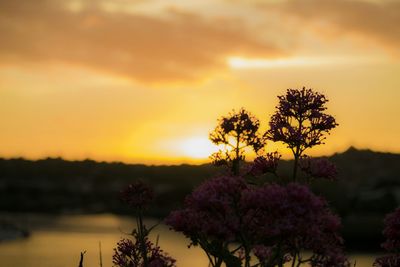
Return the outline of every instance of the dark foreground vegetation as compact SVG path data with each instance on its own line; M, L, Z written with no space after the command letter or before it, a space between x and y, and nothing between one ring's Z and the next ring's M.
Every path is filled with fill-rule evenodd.
M118 194L122 188L136 180L144 181L155 189L156 195L156 201L149 212L152 216L164 217L172 210L180 206L185 196L204 180L221 173L221 169L210 164L198 165L150 166L135 164L96 162L91 160L77 161L67 161L60 158L51 158L35 161L20 159L0 159L0 212L66 213L97 213L110 212L120 214L130 213L129 208L121 204ZM400 206L400 154L395 154L374 152L369 150L358 150L350 147L346 152L332 155L329 159L336 164L338 169L338 180L334 183L323 180L314 182L312 187L316 193L324 196L329 201L331 208L342 217L343 232L347 247L377 250L382 239L383 219L385 214ZM286 161L280 161L280 168L281 176L290 175L292 162Z

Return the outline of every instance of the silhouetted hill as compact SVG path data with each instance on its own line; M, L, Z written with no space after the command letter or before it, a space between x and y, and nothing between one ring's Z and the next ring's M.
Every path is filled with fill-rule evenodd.
M140 179L148 183L154 187L158 197L162 200L158 204L154 212L164 213L172 207L178 205L191 188L197 185L206 177L211 177L219 171L216 167L209 165L192 166L188 165L164 166L148 166L140 164L132 164L97 162L91 160L77 161L69 161L58 158L50 158L34 161L20 158L16 159L0 159L0 210L6 211L31 212L116 212L128 212L118 199L118 192L132 181Z
M139 164L126 164L118 162L97 162L92 160L70 161L59 158L49 158L35 161L19 158L14 159L0 159L0 210L13 211L36 211L59 212L67 211L84 212L124 211L117 199L116 195L124 186L135 180L140 179L154 186L156 191L160 198L168 197L167 202L171 207L180 203L184 196L203 180L211 177L224 171L209 164L195 165L149 166ZM368 213L384 213L392 209L400 203L400 154L382 153L369 150L358 150L352 147L348 151L331 156L331 160L336 163L339 171L339 178L337 183L323 181L314 183L314 189L327 197L338 211L343 214L361 211ZM292 161L281 162L280 172L284 175L290 172ZM165 207L165 201L161 201Z
M135 180L140 179L150 184L155 188L157 199L154 207L150 212L156 216L164 216L171 210L181 205L185 196L197 185L203 181L224 171L209 164L199 165L151 166L136 164L97 162L91 160L77 161L69 161L58 158L49 158L35 161L18 158L16 159L0 159L0 211L14 212L75 213L111 212L118 213L129 213L128 209L118 200L118 192L128 184ZM323 181L315 181L312 186L315 192L326 197L334 210L342 216L344 225L344 235L352 240L358 240L361 244L370 246L369 242L373 241L376 246L381 238L382 220L385 214L400 205L400 154L383 153L350 148L345 152L332 155L331 160L336 163L339 171L339 177L338 182ZM283 176L289 174L292 167L292 161L283 161L281 165L280 171Z

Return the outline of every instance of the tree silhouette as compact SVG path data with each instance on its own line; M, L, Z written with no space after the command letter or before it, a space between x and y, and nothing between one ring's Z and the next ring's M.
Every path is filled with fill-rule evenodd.
M225 165L229 167L234 175L239 175L240 167L240 162L245 159L245 148L250 147L256 154L265 146L266 140L259 132L260 123L258 119L243 108L237 112L233 111L227 116L220 119L215 129L210 133L209 137L212 142L217 145L224 145L224 148L211 155L214 164L219 165Z

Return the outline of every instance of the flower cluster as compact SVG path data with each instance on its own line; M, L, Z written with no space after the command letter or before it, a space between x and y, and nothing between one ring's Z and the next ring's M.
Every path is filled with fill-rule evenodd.
M313 252L313 256L309 260L316 264L329 261L337 263L329 266L347 266L348 263L341 250L342 240L339 234L340 222L336 216L330 212L325 201L315 195L305 186L293 183L286 186L268 184L258 188L248 186L242 178L225 176L208 180L198 188L186 199L184 209L172 212L166 220L167 224L177 231L182 232L196 245L200 244L204 248L202 244L220 241L226 246L230 243L243 242L251 246L254 253L259 260L265 264L281 260L288 261L292 259L303 250L309 250Z
M145 261L142 253L142 249L137 238L135 242L129 239L123 239L118 242L117 246L114 250L113 261L114 266L117 267L172 267L176 266L175 264L175 260L163 252L160 247L156 246L147 239L145 244L147 253Z
M260 124L259 120L250 113L244 109L240 109L237 113L234 111L226 117L221 118L218 125L212 133L210 133L210 139L213 143L218 144L227 144L229 141L229 136L236 136L240 142L254 147L255 151L257 151L263 147L263 143L258 134Z
M277 169L279 160L280 160L281 156L278 152L274 152L272 153L268 153L263 156L260 156L256 158L250 167L249 174L256 176L261 175L267 173L275 173Z
M279 102L274 115L272 116L269 124L270 128L266 133L267 138L275 142L279 141L283 142L296 153L300 154L306 149L323 143L326 134L338 125L333 116L323 113L326 109L325 105L328 101L323 94L315 92L311 89L307 89L303 87L301 90L297 89L288 89L285 95L278 96Z
M201 238L206 237L208 239L224 241L234 241L239 228L239 220L235 208L240 201L241 193L247 186L245 180L239 177L235 177L223 176L206 181L201 185L190 195L185 199L185 209L174 211L166 218L166 223L171 226L174 230L182 232L196 245L201 242Z
M289 261L291 266L299 266L306 263L314 267L347 267L351 265L343 253L343 242L339 232L341 226L339 218L330 211L325 200L313 194L307 186L294 183L283 185L267 183L262 184L247 182L241 175L240 163L245 159L244 152L246 147L252 148L258 156L243 175L249 174L255 176L272 173L279 177L276 173L280 156L278 152L262 154L267 140L284 142L294 154L293 183L299 168L313 178L324 178L333 180L337 173L335 166L324 158L314 159L302 156L306 149L323 143L326 134L338 125L333 117L325 113L327 100L325 96L310 89L288 89L285 95L279 96L277 110L270 120L270 129L263 135L258 133L260 125L259 120L243 109L221 119L218 125L210 135L211 141L218 145L224 145L225 149L212 155L214 164L231 166L232 175L214 178L203 183L186 198L183 209L174 211L167 217L166 222L175 231L181 232L191 240L191 245L199 245L206 253L212 267L219 267L223 265L234 267L243 266L271 267L276 266L282 267Z
M330 180L335 180L337 176L337 169L335 165L327 159L325 158L312 158L308 156L305 156L300 159L299 163L300 169L308 175L313 178L324 178Z
M137 209L142 209L147 207L153 199L154 197L154 191L148 186L144 183L140 181L130 184L130 185L122 191L121 192L121 199L125 202L131 207Z
M238 175L240 170L239 162L244 160L244 148L249 147L257 153L264 148L266 140L259 132L260 123L259 120L250 113L244 109L242 109L237 112L234 111L227 116L220 119L216 128L210 133L209 137L212 142L217 145L225 145L224 149L214 153L211 157L213 161L216 165L227 165L233 169L232 170L235 175ZM232 166L229 166L231 162Z
M339 235L340 225L339 219L329 210L326 202L312 193L308 187L293 183L286 186L282 186L273 184L250 190L244 191L241 202L241 207L244 213L243 220L246 225L247 233L252 243L259 244L272 248L280 243L280 250L281 255L287 255L293 257L292 252L304 249L310 250L316 255L323 255L330 251L339 250L342 244L342 240Z

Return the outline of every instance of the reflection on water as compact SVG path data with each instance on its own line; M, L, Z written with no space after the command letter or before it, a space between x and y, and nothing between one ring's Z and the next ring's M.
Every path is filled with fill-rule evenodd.
M32 228L32 234L30 238L23 240L17 240L4 243L0 243L0 265L10 267L65 267L78 266L80 252L86 250L85 261L85 267L99 267L99 242L101 241L103 260L103 267L112 267L111 260L114 248L119 239L126 237L126 233L131 231L134 224L133 220L127 217L108 215L75 215L73 216L63 216L55 218L46 217L42 216L38 217L29 217L29 224ZM155 240L158 233L160 237L159 242L160 246L178 261L177 265L183 267L204 267L208 266L207 258L199 248L187 248L188 240L178 233L171 231L165 225L159 225L153 233L152 240ZM352 261L357 260L357 267L371 266L376 255L368 255L356 254L351 256ZM156 221L147 221L148 225L156 223Z
M78 216L63 216L55 218L45 217L34 217L29 219L29 224L33 227L32 235L28 239L12 241L4 243L0 243L0 257L1 261L0 266L15 267L65 267L78 266L80 252L86 250L85 261L85 267L99 267L99 240L101 242L103 261L103 266L108 267L112 266L111 258L112 260L113 249L118 241L123 237L127 237L126 233L130 232L134 224L133 220L127 217L108 215L82 215ZM196 248L187 249L188 241L181 235L171 231L165 225L159 225L154 231L152 240L156 240L156 234L160 235L159 242L160 246L171 255L178 260L179 266L207 266L207 260L200 249ZM147 221L149 226L157 222L155 221Z

